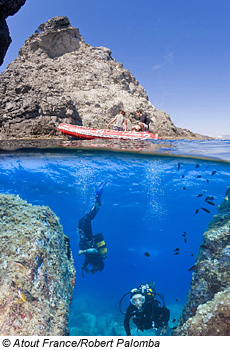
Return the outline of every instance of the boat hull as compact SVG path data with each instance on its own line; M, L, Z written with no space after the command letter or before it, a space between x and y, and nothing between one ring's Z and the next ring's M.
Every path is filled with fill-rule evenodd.
M152 133L148 132L135 132L121 131L106 129L97 129L63 123L59 125L58 129L62 134L71 136L76 137L87 140L96 139L112 139L133 140L140 140L157 139Z

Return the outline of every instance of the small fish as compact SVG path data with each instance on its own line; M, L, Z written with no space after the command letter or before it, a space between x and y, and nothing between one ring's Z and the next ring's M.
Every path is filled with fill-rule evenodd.
M28 268L24 265L24 261L22 262L18 261L14 261L14 263L23 268L27 271L28 271Z
M197 308L196 307L192 307L191 310L192 314L194 314L195 316Z
M215 170L213 171L212 171L211 175L213 175L218 171Z
M199 211L199 209L196 209L195 213L196 215Z
M216 205L212 202L207 200L206 202L211 205L214 206Z
M172 255L178 255L179 253L180 252L176 252Z
M196 164L195 168L199 168L201 166L198 164Z
M195 254L191 253L191 256L194 257L194 255Z
M150 254L147 252L146 252L144 254L146 257L150 257Z
M172 322L175 322L176 320L177 319L173 319Z
M202 245L201 243L200 248L210 250L211 252L215 252L215 249L212 247L208 247L207 245L203 244Z
M207 200L213 201L214 199L214 197L212 196L207 196L205 199L205 201L209 201Z
M186 175L182 175L182 178L186 177L184 176Z
M27 302L28 301L26 296L19 288L18 290L18 294L22 301L23 300L25 302Z
M206 182L209 183L209 180L207 178Z
M199 175L198 174L197 178L201 178L203 176Z
M186 244L187 242L187 238L185 236L184 241Z
M171 329L174 330L178 327L176 326L175 326Z
M183 190L186 190L186 187L183 187Z
M186 233L185 233L181 235L184 237L186 237Z
M203 195L204 194L199 194L195 197L202 197Z
M180 161L178 164L178 168L177 168L179 171L182 163Z
M209 248L207 245L202 244L201 243L200 248L206 249L210 249Z
M180 300L176 299L175 298L176 302L180 302L178 301Z
M226 195L224 199L227 201L229 200L229 197L227 196Z
M195 265L188 269L189 273L191 271L193 271L197 269L197 266Z
M209 210L205 208L201 208L202 210L208 213L210 213L210 211Z
M22 301L23 300L25 302L31 302L35 300L37 299L33 297L31 293L26 290L21 290L19 287L18 289L18 294Z
M173 250L175 251L180 251L180 248L176 248L176 249Z

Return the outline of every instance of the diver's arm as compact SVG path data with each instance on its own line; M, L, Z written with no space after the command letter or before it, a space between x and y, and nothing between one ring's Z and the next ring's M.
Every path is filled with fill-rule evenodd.
M166 333L167 328L170 316L170 310L165 307L164 306L164 311L163 322L164 324L161 331L161 335L165 335Z
M170 317L170 310L168 308L164 307L164 314L163 321L165 326L167 327Z
M124 326L126 333L127 336L130 336L131 334L130 328L130 324L129 324L130 322L131 314L128 310L127 308L127 310L124 321Z
M91 248L84 250L80 250L78 251L78 255L87 254L94 254L98 253L98 250L95 248Z

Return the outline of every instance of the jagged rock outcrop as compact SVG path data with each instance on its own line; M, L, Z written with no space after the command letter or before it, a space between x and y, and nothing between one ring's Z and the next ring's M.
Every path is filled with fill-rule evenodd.
M218 212L214 217L203 236L203 240L196 258L195 267L192 278L191 286L188 297L176 330L173 334L178 335L210 335L214 336L219 335L230 335L230 243L230 186L226 192L225 200L220 206Z
M197 138L197 134L175 127L167 113L158 110L149 102L148 97L144 89L127 69L113 58L109 49L104 47L93 47L85 43L78 29L71 26L67 17L55 17L40 26L19 51L19 55L0 76L0 138L4 139L24 137L51 136L60 135L56 127L62 122L94 127L105 128L110 119L122 108L126 111L129 122L128 127L130 128L132 123L136 123L135 116L135 110L140 107L152 121L150 128L159 132L160 136L164 137Z
M6 22L6 18L15 14L24 4L26 0L0 0L0 65L2 65L5 55L10 44L12 40L10 36L8 27Z
M47 206L33 206L16 196L0 194L0 236L1 240L0 251L0 336L9 336L21 335L28 336L48 336L69 335L68 327L69 309L72 299L75 271L73 260L68 237L64 236L62 228L56 215Z

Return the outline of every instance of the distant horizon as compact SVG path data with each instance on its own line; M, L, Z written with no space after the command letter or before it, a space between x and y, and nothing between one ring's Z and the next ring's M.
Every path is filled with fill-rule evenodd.
M99 46L108 47L112 52L112 56L117 62L121 62L133 75L144 88L153 106L168 113L176 127L188 129L193 132L213 137L220 135L230 134L230 104L229 100L230 76L230 58L228 14L230 10L230 3L226 0L219 2L212 0L208 3L196 0L187 0L185 4L181 0L169 1L143 0L140 4L139 0L117 0L116 4L101 0L96 3L90 1L70 0L64 3L51 0L48 3L44 0L26 0L25 4L14 16L6 18L9 28L12 41L0 70L1 73L18 55L18 51L24 44L25 40L33 34L40 24L55 16L67 16L72 26L78 28L86 43L95 47Z

